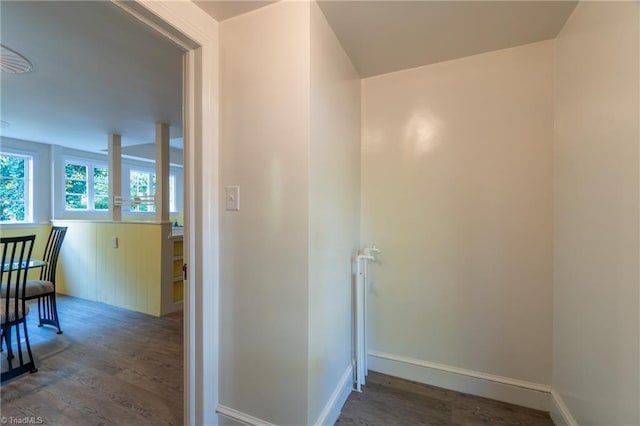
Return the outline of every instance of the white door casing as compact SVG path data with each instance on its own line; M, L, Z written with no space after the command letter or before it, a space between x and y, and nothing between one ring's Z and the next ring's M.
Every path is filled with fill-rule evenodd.
M137 0L130 2L110 0L115 4L160 33L184 50L184 107L183 122L185 193L185 213L184 258L188 267L184 290L184 425L214 425L219 422L215 411L218 404L218 343L219 329L218 320L219 276L219 152L218 23L189 0L175 0L170 2L159 0Z

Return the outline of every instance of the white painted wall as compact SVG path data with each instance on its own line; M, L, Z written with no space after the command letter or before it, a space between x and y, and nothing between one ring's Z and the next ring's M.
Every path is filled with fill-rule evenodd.
M133 157L133 159L140 159L155 162L156 154L156 149L155 142L145 144L128 146L122 147L122 155ZM184 154L182 149L171 146L169 151L170 163L172 165L182 166Z
M426 362L465 369L467 373L483 373L526 382L524 387L551 384L552 280L552 145L553 135L552 42L543 42L365 79L362 84L362 218L361 237L363 244L376 243L383 253L381 264L373 266L370 293L370 350L388 358L370 357L371 368L473 393L508 399L518 392L507 389L494 394L488 390L491 383L442 379L432 375L432 369L419 367ZM549 401L534 392L512 402L546 408Z
M636 2L580 2L558 38L556 46L554 189L555 252L553 388L557 397L551 412L557 424L575 422L582 425L640 425L640 276L638 264L640 256L639 159L639 101L640 5ZM568 410L563 418L560 408L563 403Z
M240 211L224 211L225 201L221 198L220 240L220 404L264 421L280 425L298 425L307 423L308 350L309 144L310 77L309 38L309 3L284 1L220 23L220 86L221 90L220 155L222 195L227 185L240 185Z
M333 425L344 401L339 396L333 407L326 406L334 394L346 397L352 388L352 377L348 372L351 368L351 312L352 276L351 259L357 252L359 243L360 143L360 79L317 4L312 1L310 14L311 68L311 107L309 168L309 359L308 376L309 386L308 401L309 409L307 425L322 422ZM347 382L342 380L346 374Z

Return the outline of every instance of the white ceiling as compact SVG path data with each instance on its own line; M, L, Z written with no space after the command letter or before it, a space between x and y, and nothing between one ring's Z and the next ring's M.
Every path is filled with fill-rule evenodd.
M2 136L102 152L106 147L109 133L121 133L124 146L148 144L154 140L155 122L170 122L172 145L180 147L182 130L182 51L108 1L11 1L1 0L0 37L3 44L25 55L35 65L32 72L20 75L0 74L0 119L10 126L0 126ZM320 6L361 76L365 77L556 37L577 3L573 1L371 1L320 0ZM223 1L196 1L200 7L219 21L265 6L274 2L249 0Z
M170 123L172 136L179 144L182 133L182 53L178 48L138 22L110 2L98 1L1 1L0 36L2 43L26 56L34 65L33 71L25 74L0 74L1 120L10 124L0 130L3 136L94 151L106 149L109 133L121 133L123 146L143 144L155 141L155 123L159 121Z
M219 22L243 14L275 2L278 0L264 0L260 1L252 0L194 0L194 3Z
M386 73L540 41L555 38L577 4L578 0L505 0L493 1L475 0L469 1L447 0L317 0L328 21L362 78ZM194 2L216 20L221 21L273 3L273 1L233 0L206 0Z
M320 0L319 4L328 21L362 78L376 75L539 41L555 38L576 6L577 1L371 1L364 0L353 1Z

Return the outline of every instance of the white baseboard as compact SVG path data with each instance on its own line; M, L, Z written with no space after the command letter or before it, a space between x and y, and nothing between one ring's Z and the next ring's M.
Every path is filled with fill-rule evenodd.
M316 426L322 426L327 425L331 426L335 424L345 403L351 392L353 387L353 368L350 364L342 376L338 384L327 403L320 414L318 419L315 423Z
M239 423L250 426L275 426L275 425L260 419L239 411L223 405L219 404L216 409L216 413L227 418Z
M341 410L352 390L353 384L352 375L353 377L353 368L350 364L342 376L340 380L319 416L318 420L314 424L318 426L334 425L340 414ZM223 405L219 404L216 409L216 413L238 423L250 426L274 426L274 425L261 419L255 417Z
M556 426L578 426L578 423L576 422L561 396L553 389L551 392L551 408L550 412L552 419Z
M375 371L394 376L439 387L519 405L549 412L550 407L551 391L550 386L475 371L381 352L369 351L369 369Z

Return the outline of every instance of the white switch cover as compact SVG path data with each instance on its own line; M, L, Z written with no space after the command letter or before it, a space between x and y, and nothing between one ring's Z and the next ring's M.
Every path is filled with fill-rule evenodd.
M227 186L226 189L226 210L233 211L239 211L239 186Z

